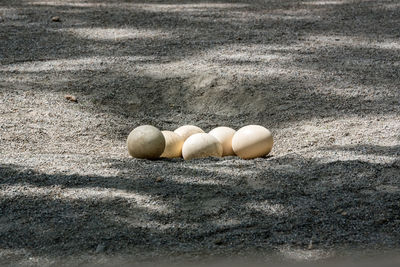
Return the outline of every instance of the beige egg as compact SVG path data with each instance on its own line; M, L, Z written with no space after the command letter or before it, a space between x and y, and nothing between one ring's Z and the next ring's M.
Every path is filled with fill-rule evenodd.
M183 138L179 135L171 131L161 131L165 139L165 147L164 151L161 155L160 157L169 158L174 158L181 157L182 153L182 147L184 142Z
M174 132L179 135L183 137L184 141L190 137L192 135L198 133L204 133L204 131L200 128L196 126L190 125L185 125L176 129Z
M234 129L227 127L217 127L209 132L209 134L213 136L221 143L223 148L223 152L222 156L230 156L235 155L235 154L232 148L232 139L236 131Z
M206 133L198 133L189 137L184 143L182 149L182 155L185 160L196 159L194 158L216 157L222 157L223 149L221 143L213 136Z
M159 157L163 153L165 146L165 139L163 135L160 130L153 126L149 125L144 125L138 127L131 131L127 139L127 145L129 154L133 157L137 158L154 159Z
M232 147L235 154L244 159L250 159L267 155L271 151L273 144L273 138L271 132L267 129L261 126L257 125L248 125L238 130L234 135L232 139Z

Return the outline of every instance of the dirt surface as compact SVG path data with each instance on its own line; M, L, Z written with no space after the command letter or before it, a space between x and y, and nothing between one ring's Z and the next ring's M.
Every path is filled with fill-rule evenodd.
M65 263L106 263L112 260L128 258L136 263L154 259L197 260L220 256L247 256L264 260L324 260L359 251L361 255L400 250L400 5L398 0L330 1L293 0L245 1L136 1L98 0L76 1L0 0L0 264L47 265ZM275 145L270 157L244 161L235 157L186 161L181 160L136 160L128 156L125 142L130 130L141 124L151 124L165 130L172 130L184 124L194 124L208 131L217 126L229 126L237 129L248 124L260 124L274 132Z

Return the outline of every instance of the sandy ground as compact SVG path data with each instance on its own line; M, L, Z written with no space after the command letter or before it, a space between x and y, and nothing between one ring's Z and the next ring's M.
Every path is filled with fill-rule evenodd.
M332 1L290 0L152 1L93 0L79 1L0 0L0 264L47 265L66 263L105 263L128 258L136 263L154 259L195 260L216 257L256 257L262 261L281 260L325 260L358 252L364 256L400 250L400 5L397 0L344 0ZM142 124L151 124L168 131L185 124L195 124L207 131L222 125L238 128L248 124L261 124L273 132L276 143L270 157L244 161L235 157L187 161L180 160L137 160L129 157L125 145L126 137L133 128ZM63 97L67 94L76 95L78 102L70 102ZM52 21L53 16L59 16L60 21Z

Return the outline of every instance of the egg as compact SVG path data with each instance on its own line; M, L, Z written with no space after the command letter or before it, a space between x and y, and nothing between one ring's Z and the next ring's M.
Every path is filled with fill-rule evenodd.
M184 142L183 137L171 131L161 131L165 139L165 147L164 151L161 155L160 157L169 158L174 158L181 157L182 153L182 147Z
M213 136L221 143L223 148L223 152L222 156L230 156L235 155L235 154L232 148L232 139L236 131L234 129L227 127L217 127L209 132L209 134Z
M271 132L267 129L259 125L248 125L238 130L234 135L232 139L232 147L235 154L244 159L250 159L267 155L271 151L273 144L273 138Z
M176 129L174 132L179 135L183 137L184 141L185 141L192 135L198 133L204 133L204 131L200 128L196 126L192 125L185 125Z
M142 125L132 130L127 139L127 143L128 151L131 156L135 158L154 159L159 157L163 153L165 146L165 140L164 136L160 130L153 126L149 125Z
M196 159L194 158L216 157L222 157L223 149L221 143L213 136L206 133L198 133L189 137L184 143L182 149L182 155L185 160Z

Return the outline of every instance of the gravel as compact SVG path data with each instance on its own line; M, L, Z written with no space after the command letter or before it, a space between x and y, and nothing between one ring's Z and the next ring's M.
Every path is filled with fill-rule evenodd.
M116 0L64 1L12 0L0 2L0 264L40 265L106 263L127 259L141 263L155 260L198 261L216 257L260 259L264 261L321 261L355 254L365 256L397 252L400 247L400 45L399 37L400 7L397 0L344 1L277 1L128 1ZM222 124L237 129L248 124L261 124L273 132L275 143L271 156L252 160L243 160L233 157L192 160L139 160L128 157L125 141L130 131L141 124L151 124L164 130L173 130L184 124L195 124L207 131Z

